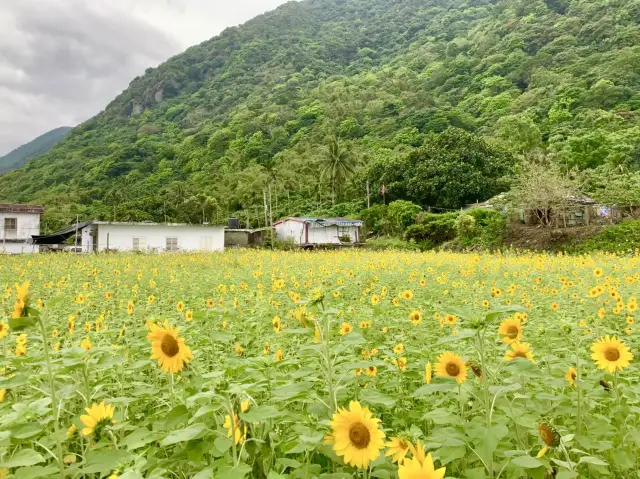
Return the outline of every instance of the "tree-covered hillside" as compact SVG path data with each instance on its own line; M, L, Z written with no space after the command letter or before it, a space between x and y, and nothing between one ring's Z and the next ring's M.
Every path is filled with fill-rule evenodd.
M494 181L489 189L481 182L484 171L506 174L519 162L545 156L566 168L590 169L615 166L619 172L637 169L640 161L640 0L310 0L290 3L190 49L137 79L99 115L77 128L56 149L0 179L0 200L39 201L56 211L48 219L60 223L77 215L121 220L168 219L195 221L238 213L255 221L262 216L264 192L271 189L274 216L326 210L334 203L352 203L334 209L333 213L347 213L364 203L368 178L376 202L381 182L389 181L387 199L407 199L429 206L458 207L461 201L486 199L502 181ZM396 168L419 164L418 197L402 184L411 180L412 171L403 171L400 179ZM466 178L474 178L474 191L441 197L438 192L466 188ZM490 157L486 165L466 156L474 145ZM438 167L443 161L458 168L469 168L463 179ZM456 127L443 138L440 132Z
M50 131L19 147L4 156L0 157L0 174L17 169L26 164L32 158L45 154L63 139L72 129L71 127L61 127Z

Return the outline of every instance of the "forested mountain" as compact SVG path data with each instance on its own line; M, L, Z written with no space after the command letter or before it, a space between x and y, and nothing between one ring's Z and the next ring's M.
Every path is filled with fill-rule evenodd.
M479 200L508 186L501 179L485 186L486 174L507 175L518 163L544 156L569 169L617 168L616 172L637 169L640 163L640 0L308 0L290 3L190 49L136 79L101 114L77 128L57 148L0 179L0 200L43 202L60 222L80 216L122 220L169 219L198 222L203 213L213 219L234 213L257 220L263 208L264 192L271 188L274 216L327 211L335 203L332 214L353 212L364 204L368 178L376 202L381 183L388 182L387 199L408 199L426 206L459 207L461 202ZM490 165L477 165L479 155L468 161L467 151L483 151L491 158ZM457 188L474 183L468 194L444 197L438 192ZM406 186L414 166L422 177L413 190ZM451 175L440 165L451 164ZM464 178L455 173L466 169Z
M72 129L71 127L61 127L50 131L40 136L26 144L19 147L4 156L0 157L0 174L17 169L26 164L32 158L42 155L46 153L63 139Z

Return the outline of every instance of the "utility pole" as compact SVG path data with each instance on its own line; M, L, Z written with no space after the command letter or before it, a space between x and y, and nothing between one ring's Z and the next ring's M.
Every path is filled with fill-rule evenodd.
M271 239L271 247L273 250L273 224L272 205L271 184L270 182L269 185L269 223Z
M265 227L268 223L268 213L267 198L266 189L263 188L263 193L264 209Z

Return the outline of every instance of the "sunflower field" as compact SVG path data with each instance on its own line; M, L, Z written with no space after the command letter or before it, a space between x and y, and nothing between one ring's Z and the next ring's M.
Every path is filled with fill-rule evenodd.
M475 254L349 251L342 252L281 252L238 250L217 254L115 255L49 255L0 257L0 338L3 355L0 366L0 478L285 478L546 478L637 478L640 470L640 380L638 364L637 298L640 294L640 256L513 254Z

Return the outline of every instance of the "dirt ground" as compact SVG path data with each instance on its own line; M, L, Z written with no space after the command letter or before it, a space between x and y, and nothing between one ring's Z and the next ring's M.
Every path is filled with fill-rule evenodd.
M540 226L526 226L525 225L510 225L505 243L506 245L516 249L547 250L556 250L561 249L573 243L578 242L596 234L603 230L606 227L601 225L572 227L566 228L549 230Z

